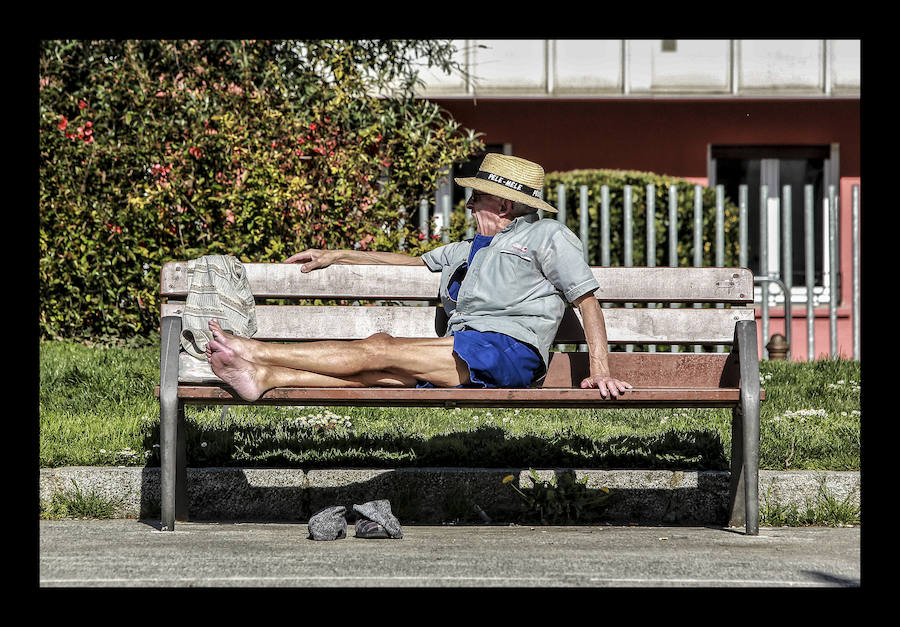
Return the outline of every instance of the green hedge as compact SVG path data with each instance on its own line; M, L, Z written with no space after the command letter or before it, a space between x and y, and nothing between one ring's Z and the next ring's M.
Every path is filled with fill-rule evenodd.
M677 246L678 264L684 266L694 266L694 183L680 178L644 172L616 170L574 170L566 172L549 172L545 178L544 196L553 206L558 207L557 186L563 183L566 187L566 223L574 233L579 234L580 187L584 185L588 187L590 265L601 265L601 230L600 219L602 186L607 185L609 189L610 217L610 266L624 266L624 235L623 222L625 185L632 185L632 246L633 266L648 266L646 247L646 197L648 184L655 185L655 233L656 247L655 266L669 266L669 188L674 185L677 190L678 242ZM703 211L703 266L715 266L715 250L716 202L714 189L701 186ZM738 224L738 207L726 198L724 205L724 262L726 266L737 266L739 257Z
M435 104L412 98L420 58L447 71L455 67L449 41L41 41L39 61L39 244L40 328L42 338L132 338L159 328L159 272L164 261L230 253L247 262L276 262L311 246L395 251L402 242L413 253L438 245L434 240L419 241L416 222L402 212L417 209L419 199L432 197L437 174L450 163L465 160L483 146L475 133L463 129Z

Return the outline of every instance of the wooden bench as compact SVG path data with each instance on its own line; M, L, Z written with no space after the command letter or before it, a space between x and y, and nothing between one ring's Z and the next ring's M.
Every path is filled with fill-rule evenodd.
M681 352L610 352L609 361L612 375L635 386L617 399L603 400L596 389L581 390L580 382L588 373L587 352L552 352L548 372L540 387L521 389L418 388L277 388L268 391L254 403L266 405L552 408L722 408L732 408L732 455L729 497L729 525L746 527L746 534L758 535L758 470L760 401L765 397L760 387L756 324L753 303L753 274L746 268L591 268L601 287L594 293L600 302L624 306L604 308L609 343L730 345L730 352L695 353L690 345ZM318 339L361 339L378 332L405 337L432 337L443 335L447 320L437 298L440 273L431 273L426 267L335 265L303 275L298 264L244 264L257 305L258 330L254 338L267 341L300 341ZM181 312L188 290L185 261L165 263L161 272L161 321L160 437L161 459L161 520L164 530L174 530L175 520L187 520L184 408L185 404L242 405L247 403L212 373L208 365L180 350ZM568 307L555 342L573 345L586 342L577 309ZM369 306L332 304L323 306L263 304L265 299L335 299L373 303ZM626 303L681 303L680 307L627 307ZM695 308L693 304L725 303L722 307Z

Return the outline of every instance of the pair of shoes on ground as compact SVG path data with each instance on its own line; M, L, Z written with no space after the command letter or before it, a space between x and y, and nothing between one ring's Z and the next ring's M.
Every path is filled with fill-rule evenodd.
M355 524L355 536L359 538L393 538L398 539L403 537L401 525L396 517L392 514L389 500L384 499L368 502L361 505L353 504L353 510L359 517ZM312 516L308 523L309 539L318 540L333 540L346 537L347 521L345 515L347 509L343 506L331 506L323 509Z

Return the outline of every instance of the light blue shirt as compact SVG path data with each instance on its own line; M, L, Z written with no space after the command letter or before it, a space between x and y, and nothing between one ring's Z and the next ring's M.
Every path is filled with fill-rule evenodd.
M491 242L474 257L455 300L448 294L448 285L455 272L468 261L471 241L466 240L439 247L422 255L424 262L433 271L442 273L440 284L440 298L449 319L445 336L462 329L503 333L537 349L546 368L549 362L549 352L567 305L580 297L597 289L599 285L583 257L580 240L566 227L554 219L541 219L534 213L517 218L501 231L494 235Z

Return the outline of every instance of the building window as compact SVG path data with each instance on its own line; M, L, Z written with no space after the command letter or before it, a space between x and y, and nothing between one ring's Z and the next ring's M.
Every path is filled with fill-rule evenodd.
M739 201L739 187L747 185L748 247L747 263L756 276L777 277L790 286L792 304L806 303L807 297L805 210L805 186L812 185L813 205L814 294L815 304L827 304L832 283L829 276L828 215L826 211L829 186L837 187L837 166L838 150L836 145L812 145L808 146L710 146L709 182L711 186L723 185L726 196L737 205ZM791 268L790 277L784 276L782 212L784 196L783 188L787 185L791 188L790 254ZM779 288L769 285L770 304L782 304L784 299ZM768 240L766 268L761 267L761 251L764 239ZM761 211L767 211L767 238L761 232ZM766 186L766 199L761 198L761 186Z

